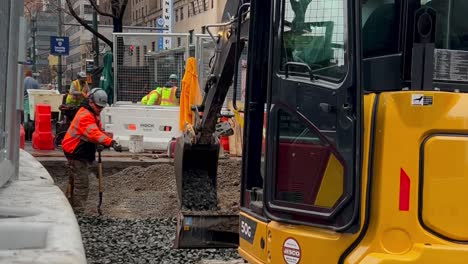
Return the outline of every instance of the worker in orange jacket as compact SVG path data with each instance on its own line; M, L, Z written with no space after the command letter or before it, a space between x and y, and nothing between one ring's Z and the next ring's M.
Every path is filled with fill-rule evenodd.
M122 147L102 130L102 124L100 120L100 114L102 110L107 104L107 94L102 88L94 88L83 102L80 108L76 114L62 142L62 149L68 161L68 172L71 189L67 195L73 208L78 212L83 212L85 207L89 191L89 182L90 166L95 160L96 151L97 145L107 147L111 147L118 152L122 151ZM74 186L77 189L74 191Z

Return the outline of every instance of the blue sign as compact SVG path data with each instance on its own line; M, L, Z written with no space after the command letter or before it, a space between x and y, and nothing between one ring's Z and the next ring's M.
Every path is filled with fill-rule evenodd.
M162 27L164 26L165 20L161 17L156 20L156 27L159 28L156 32L158 33L162 33L163 32ZM158 41L158 51L163 50L164 48L164 41L163 37L159 36L157 37Z
M69 55L69 38L67 37L57 37L51 36L50 39L51 56L52 55Z

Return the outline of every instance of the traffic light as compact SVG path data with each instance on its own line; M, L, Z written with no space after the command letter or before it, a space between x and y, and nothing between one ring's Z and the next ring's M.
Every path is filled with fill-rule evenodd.
M133 54L134 49L134 45L130 45L129 48L129 55L132 56Z

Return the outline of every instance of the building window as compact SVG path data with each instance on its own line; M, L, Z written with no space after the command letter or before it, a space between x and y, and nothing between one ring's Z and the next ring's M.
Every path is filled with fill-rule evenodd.
M189 31L190 36L189 37L189 44L193 44L193 38L194 30L193 29Z
M93 7L90 5L86 5L85 3L84 8L84 14L92 14L93 12Z
M214 7L214 0L211 0L211 9L215 8Z
M202 26L201 29L202 34L205 34L206 32L206 26Z
M184 10L183 5L180 9L180 20L182 21L184 18Z
M180 47L181 45L181 37L178 37L177 40L177 46Z
M178 20L179 16L179 11L177 8L175 11L175 21L178 22L179 18Z
M188 13L189 17L195 15L196 15L195 8L195 3L193 0L189 5L189 11Z

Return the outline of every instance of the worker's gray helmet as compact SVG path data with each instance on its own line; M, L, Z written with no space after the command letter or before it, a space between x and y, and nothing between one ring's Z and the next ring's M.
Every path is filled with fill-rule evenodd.
M97 105L101 107L105 107L107 106L108 98L107 94L103 89L99 88L93 88L90 93L89 98L92 101Z
M82 71L77 73L78 78L82 79L86 79L87 77L85 72Z
M178 80L178 76L175 74L171 74L169 77L169 79L173 79Z

